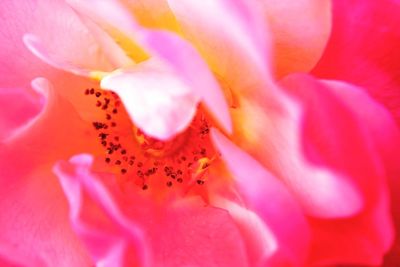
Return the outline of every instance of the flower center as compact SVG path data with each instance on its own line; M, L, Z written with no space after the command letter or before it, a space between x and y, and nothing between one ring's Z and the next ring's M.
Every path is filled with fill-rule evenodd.
M95 105L100 111L102 119L93 122L93 127L98 133L99 141L104 148L104 160L116 175L122 185L133 184L144 190L163 187L178 187L186 189L193 186L203 185L207 179L208 168L218 156L212 145L209 135L210 123L200 107L190 126L182 133L167 141L163 141L149 136L133 125L119 98L115 93L91 88L85 90L85 95L91 98Z

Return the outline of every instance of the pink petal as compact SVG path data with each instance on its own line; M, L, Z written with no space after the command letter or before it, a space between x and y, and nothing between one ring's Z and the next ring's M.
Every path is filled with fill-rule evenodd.
M39 169L19 174L15 172L9 173L2 165L1 186L0 194L2 198L0 202L0 207L2 211L0 218L1 231L0 236L2 246L9 246L9 254L12 257L20 256L35 260L28 266L90 266L91 262L82 245L73 232L68 223L67 210L67 204L59 187L55 180L54 176L46 170ZM8 163L1 154L2 163ZM39 265L39 263L44 261L45 265ZM33 265L36 261L38 265Z
M395 148L399 146L399 133L387 112L374 102L358 88L347 84L332 82L315 83L310 77L299 75L291 75L282 83L289 89L307 106L303 126L304 135L303 139L305 151L309 159L318 164L326 164L332 168L346 174L356 186L364 201L364 206L361 213L346 219L327 221L314 219L312 223L315 234L313 260L320 264L334 263L379 264L383 255L389 248L393 239L393 229L389 212L388 188L386 183L388 178L392 175L398 176L398 161L395 156ZM350 248L358 248L350 253Z
M232 124L227 103L221 90L216 80L201 57L189 43L183 40L176 35L167 32L157 31L148 31L143 32L142 41L144 45L150 49L170 66L190 87L193 91L193 94L198 95L223 129L229 133L232 132Z
M222 128L230 133L232 128L228 108L223 94L220 89L216 80L206 65L198 54L191 45L172 33L168 32L147 30L138 25L137 23L120 3L109 1L102 1L101 5L95 4L94 8L86 2L70 0L69 4L80 13L83 17L87 16L94 21L114 38L121 46L130 57L140 62L149 58L148 52L152 52L157 58L161 60L175 71L177 75L183 78L195 95L201 97L208 109L220 124Z
M236 184L249 205L261 218L277 239L278 251L270 261L276 264L281 263L291 264L294 266L301 266L305 260L308 252L308 247L310 239L309 232L309 227L300 207L296 202L284 185L255 160L237 147L221 134L213 129L212 136L214 142L235 178Z
M34 78L38 76L45 76L50 79L56 75L61 75L61 73L53 70L44 64L25 48L22 40L22 36L27 33L31 33L39 37L47 49L53 53L57 52L61 58L68 59L68 62L90 69L109 69L112 67L104 57L98 46L93 38L71 9L61 1L29 1L22 3L17 3L7 0L2 2L0 10L1 25L4 25L0 30L0 38L2 39L0 53L0 70L3 78L0 86L9 88L24 87ZM19 55L11 60L9 55ZM85 47L88 49L81 49Z
M311 219L310 222L312 229L313 240L310 258L310 265L333 265L338 264L378 266L382 265L383 256L388 250L393 240L393 227L388 214L388 202L382 194L379 199L359 215L348 219L334 220L325 220Z
M76 230L86 242L93 256L99 260L103 258L108 259L118 251L118 244L126 245L126 251L133 249L138 257L142 256L144 266L191 266L195 267L206 266L216 267L229 266L248 266L241 237L229 214L224 210L207 207L198 199L167 200L160 203L143 193L132 190L124 194L118 187L109 175L92 173L89 169L92 161L89 155L80 155L71 159L69 163L61 163L55 168L70 202L71 211L70 215ZM85 200L90 200L90 205L85 204ZM115 248L115 250L103 248ZM131 266L121 264L120 266Z
M38 92L42 94L47 103L42 111L31 121L0 145L0 205L2 212L0 219L1 229L0 234L1 244L8 246L8 250L29 259L38 257L40 261L49 266L89 266L91 262L81 243L76 237L67 221L67 204L60 189L49 169L55 160L66 157L71 153L88 149L89 151L95 147L90 137L87 139L82 137L87 130L87 125L83 124L81 120L69 103L57 95L49 83L43 79L37 79L32 83Z
M84 241L92 256L96 264L107 266L151 266L149 262L148 251L142 231L137 227L133 221L129 222L114 203L106 189L91 176L89 169L93 161L91 157L87 155L80 155L71 159L69 163L60 163L56 165L54 170L58 177L65 193L69 201L70 209L70 219L75 231Z
M286 0L261 0L263 10L266 16L266 21L273 34L275 63L276 71L278 78L293 72L308 72L314 67L322 55L330 36L331 28L331 0L300 0L296 1Z
M40 267L47 266L44 261L39 258L38 255L34 255L28 256L26 254L22 253L17 249L18 245L13 245L3 240L0 243L0 266L3 267L16 267L31 266L36 267L36 266Z
M43 107L43 103L39 100L37 95L35 96L32 92L28 92L28 90L19 89L15 88L16 89L0 89L0 104L1 108L0 113L0 140L4 139L11 136L17 129L25 125L37 115Z
M23 40L28 49L36 56L44 62L57 69L66 71L74 74L83 76L90 77L91 70L81 68L70 63L62 58L56 58L60 55L55 54L51 54L43 45L42 41L40 41L38 37L31 34L27 34L23 36Z
M139 26L137 24L133 19L128 9L124 7L124 5L118 1L105 0L100 2L91 0L85 1L67 0L67 2L77 13L84 21L91 20L111 36L120 47L125 51L126 55L135 61L140 62L148 59L150 57L147 53L137 42L138 35L137 32Z
M185 130L190 123L197 110L198 98L193 93L191 89L177 76L172 72L153 61L147 61L127 70L116 72L105 77L101 82L101 87L115 91L119 95L135 125L149 135L162 140L166 140Z
M213 197L210 203L214 206L227 210L235 221L243 237L246 246L246 250L249 260L249 266L263 266L267 260L277 252L279 248L278 241L275 237L275 235L269 227L264 223L262 218L254 211L250 210L246 207L239 204L233 201L219 197Z
M284 79L281 84L292 92L301 102L305 110L304 116L302 121L303 147L308 159L318 165L327 166L338 173L342 173L343 177L347 176L348 182L357 185L358 190L366 197L372 197L377 185L382 184L385 178L382 172L382 163L378 159L377 151L371 147L369 138L358 123L355 114L344 105L340 99L330 92L330 88L323 84L319 83L308 76L296 75L291 75Z
M268 42L267 30L258 9L260 8L256 3L243 1L200 1L185 0L181 1L169 0L168 2L182 28L185 37L192 42L206 60L213 72L225 82L229 88L228 90L239 91L247 89L259 81L270 77L269 73L268 50L269 46Z
M326 50L320 62L313 71L314 74L323 78L347 81L361 86L376 99L390 110L395 117L398 123L400 123L400 108L399 71L400 53L398 46L400 39L400 34L398 28L400 21L399 13L400 7L396 1L387 0L379 1L370 1L358 0L354 1L338 0L333 2L333 25L332 34Z
M398 178L400 174L400 160L398 156L400 149L400 134L395 122L388 111L382 106L376 102L361 89L344 83L329 81L325 82L332 88L334 93L338 95L344 102L358 117L360 122L370 134L375 146L376 146L385 166L386 177L389 183L389 188L391 192L391 208L397 233L400 231L400 197L399 193L400 185ZM377 229L376 231L379 235L375 244L381 244L381 248L374 248L374 252L381 251L381 253L375 253L376 262L380 261L380 254L387 250L392 240L391 226L386 227L388 232L382 233L386 229L382 226L388 222L381 222L382 225L376 224ZM400 239L392 246L391 253L387 257L388 262L392 261L396 262L396 255L398 255L398 248L400 245ZM382 216L388 216L383 212L387 212L387 207L381 207ZM375 233L371 230L368 230L369 233Z
M335 170L322 165L311 162L305 157L302 145L301 120L303 113L302 107L273 86L268 92L258 91L262 94L246 95L241 99L241 104L239 109L232 110L236 128L233 138L235 142L270 169L274 174L285 182L296 196L307 214L319 217L346 217L361 211L363 203L362 197L352 180Z

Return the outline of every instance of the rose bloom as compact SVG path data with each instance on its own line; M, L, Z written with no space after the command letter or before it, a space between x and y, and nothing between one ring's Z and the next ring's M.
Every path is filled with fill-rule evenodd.
M219 267L342 266L400 266L400 241L396 231L400 230L399 186L400 164L400 109L400 53L398 47L400 43L400 3L394 0L253 0L183 0L59 1L55 0L19 1L3 0L0 5L0 71L1 75L0 94L0 266L129 266Z

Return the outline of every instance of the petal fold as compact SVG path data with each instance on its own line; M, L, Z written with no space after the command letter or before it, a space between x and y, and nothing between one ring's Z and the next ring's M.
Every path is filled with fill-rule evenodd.
M100 266L140 266L142 267L151 266L146 243L141 229L132 221L127 219L116 204L112 199L107 189L93 178L89 170L93 162L92 156L86 155L80 155L72 158L69 163L61 162L55 166L54 171L57 175L65 193L69 201L70 211L70 220L76 232L84 241L94 260Z
M270 57L269 52L269 43L268 29L266 29L258 4L254 2L244 1L215 1L209 0L200 2L192 0L168 0L169 5L181 26L184 36L195 46L215 74L223 79L231 90L236 91L245 90L252 86L261 79L269 79L270 75L269 70L269 61Z
M338 264L342 263L376 265L381 264L384 253L388 251L393 241L394 234L390 215L388 181L392 177L398 177L399 169L396 149L399 145L399 132L388 112L376 103L366 94L361 89L349 84L333 81L322 81L318 82L309 77L302 75L290 75L281 83L301 100L307 108L303 121L303 148L307 158L316 164L326 165L333 169L344 173L363 199L363 207L359 212L348 217L331 220L311 218L314 239L311 259L317 264ZM351 249L358 247L357 252Z
M391 111L399 126L400 124L400 54L398 47L400 40L400 34L398 28L400 21L400 6L397 1L390 0L374 1L354 0L356 1L337 0L333 2L333 22L332 34L322 58L312 73L317 76L324 79L341 80L360 86Z
M192 91L177 75L165 68L161 68L159 64L149 61L127 70L118 71L105 77L101 82L101 87L112 90L119 95L135 125L148 135L161 140L166 140L185 130L188 126L196 113L199 99Z
M182 266L200 267L205 266L217 267L228 266L241 267L248 266L242 239L232 219L226 211L206 206L199 198L189 198L168 200L158 203L144 192L131 188L126 193L122 192L111 175L92 170L93 157L84 154L75 156L67 162L61 162L54 168L70 203L70 218L77 233L85 242L92 255L99 264L114 261L112 266L163 266L167 267ZM130 257L143 260L133 264L125 260ZM122 253L126 257L119 257Z
M281 181L280 181L271 174L258 162L237 147L219 132L213 129L212 134L212 138L227 165L232 172L239 190L247 202L250 209L260 216L266 225L271 231L277 241L278 248L277 252L268 260L274 264L288 264L292 266L302 266L306 259L310 238L310 229L300 207Z

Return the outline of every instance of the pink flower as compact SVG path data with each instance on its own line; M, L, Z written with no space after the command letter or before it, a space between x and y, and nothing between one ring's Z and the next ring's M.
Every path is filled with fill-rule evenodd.
M399 193L399 156L400 146L397 66L400 61L395 47L400 41L397 29L399 6L395 1L332 1L324 0L274 1L182 0L154 1L68 1L4 1L0 7L1 35L0 186L0 265L43 266L297 266L371 265L396 266L399 262L399 241L395 232L400 230Z

